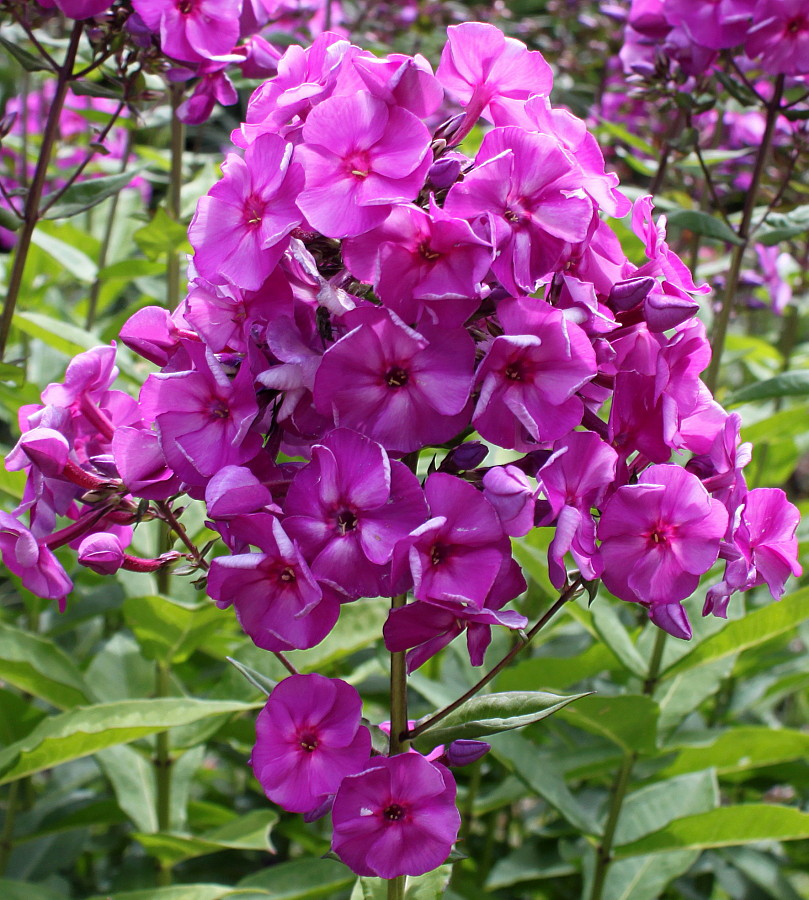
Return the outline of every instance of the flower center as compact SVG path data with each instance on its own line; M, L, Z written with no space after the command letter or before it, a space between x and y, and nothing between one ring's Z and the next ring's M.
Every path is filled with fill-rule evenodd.
M245 203L243 209L244 221L246 225L253 229L261 225L262 219L265 209L265 203L259 196L251 195Z
M341 535L345 535L346 533L355 529L357 525L357 518L355 514L349 510L342 510L337 516L337 525Z
M215 419L224 419L229 418L229 409L224 401L217 399L211 402L209 409L209 415Z
M395 389L406 385L409 379L408 373L403 369L399 367L393 367L385 374L385 381L389 387Z
M281 572L280 577L280 581L287 583L292 583L296 581L296 576L294 571L291 567L287 567Z
M345 159L345 166L348 173L356 179L364 179L370 174L370 162L367 153L363 152L355 152Z
M517 362L510 364L504 371L505 378L512 381L522 381L523 377L521 368Z
M419 252L423 258L429 261L433 261L439 258L441 254L432 250L428 243L424 242L419 247Z
M299 738L301 748L305 751L309 753L313 752L318 747L318 742L315 736L308 732L303 733Z
M385 808L383 812L383 817L388 821L399 821L405 816L405 809L398 804L391 804Z
M444 557L444 548L439 544L433 546L431 553L431 561L434 566L440 564Z
M180 0L177 8L181 14L186 15L190 14L194 8L194 4L195 0Z
M798 34L801 30L805 29L809 25L809 21L799 17L795 17L788 22L786 29L786 33L792 35Z

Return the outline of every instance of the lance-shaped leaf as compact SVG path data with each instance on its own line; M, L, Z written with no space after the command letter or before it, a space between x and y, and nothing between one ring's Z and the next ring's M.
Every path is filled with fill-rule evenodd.
M139 174L143 167L137 167L118 174L91 178L76 182L61 193L57 191L45 196L42 201L42 208L47 208L44 219L65 219L82 213L115 194L128 185Z
M107 747L125 743L178 726L190 724L210 717L252 710L261 705L226 701L210 701L185 698L158 698L145 700L129 700L80 708L49 718L38 725L30 734L0 752L0 784L7 783L57 765L92 754Z
M489 694L473 698L428 729L416 742L417 749L426 749L458 739L473 739L525 726L546 718L574 701L586 697L586 693L564 696L540 692L515 691Z
M768 379L757 381L733 393L725 400L725 404L728 408L742 403L759 400L774 399L790 396L804 396L809 395L809 370L797 370L783 373Z
M761 841L784 841L809 839L809 814L795 808L768 804L746 804L721 807L708 812L677 819L664 828L639 840L616 849L615 854L617 858L687 849L703 849L738 845Z

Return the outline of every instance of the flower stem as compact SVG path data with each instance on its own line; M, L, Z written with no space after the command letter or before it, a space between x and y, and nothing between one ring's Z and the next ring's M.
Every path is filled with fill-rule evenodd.
M725 343L728 326L733 309L742 267L743 258L750 241L752 218L762 178L769 154L783 96L785 76L780 74L776 79L772 98L767 105L767 115L764 134L757 155L750 186L748 190L737 235L740 241L734 246L721 308L714 325L711 340L712 358L705 377L705 384L713 394L716 390L720 365Z
M407 737L412 740L423 733L443 719L470 699L483 687L487 684L521 652L535 636L556 614L567 602L575 597L580 591L582 579L579 577L563 592L553 605L531 629L526 635L525 640L513 647L495 666L464 694L446 707L442 709L407 732Z
M405 652L391 652L390 657L390 725L389 752L390 756L406 751L408 743L407 692ZM387 881L387 900L404 900L405 892L405 876L399 876ZM407 594L401 594L391 599L391 609L403 608L407 601Z
M156 806L158 829L161 833L170 831L171 809L171 790L172 762L168 731L157 733L154 762L156 783ZM155 693L157 697L168 697L170 692L170 665L162 660L156 663L155 684ZM157 881L159 886L169 886L172 881L171 866L161 861L158 868Z
M616 830L625 797L631 781L632 771L638 756L637 752L628 752L624 756L615 780L603 836L596 850L596 866L589 900L601 900L608 870L612 859L612 848ZM659 681L661 664L667 636L663 629L658 629L656 635L642 694L648 696L652 695Z
M167 204L169 216L176 222L180 222L181 202L181 189L183 181L183 158L185 139L184 123L178 117L177 110L183 99L183 90L181 86L171 85L170 93L172 111L171 124L171 170ZM171 251L168 256L167 265L167 284L166 305L169 310L174 310L180 301L181 264L179 254L175 251Z
M6 347L16 305L22 284L23 275L35 228L40 216L40 203L45 184L48 167L59 132L60 116L71 79L80 41L83 31L82 23L77 21L72 29L63 65L58 69L56 86L43 134L39 156L32 181L26 197L23 224L16 244L8 289L0 320L0 360L4 359Z

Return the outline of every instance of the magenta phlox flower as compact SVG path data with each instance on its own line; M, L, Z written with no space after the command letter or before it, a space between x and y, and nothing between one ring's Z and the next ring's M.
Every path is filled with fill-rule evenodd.
M335 797L332 816L334 826L332 849L355 874L391 879L403 875L417 876L435 869L446 860L456 839L460 825L460 815L455 804L456 786L448 769L417 754L406 753L391 757L374 757L364 771L344 778Z
M244 466L225 466L214 475L207 485L205 491L205 501L208 514L212 519L222 519L269 509L280 514L281 510L273 505L271 491L260 482L256 475Z
M484 495L497 512L505 533L513 537L525 536L534 526L534 513L537 488L532 486L524 472L512 465L491 467L483 476Z
M422 187L432 159L429 153L430 135L423 123L414 115L401 107L390 107L383 101L366 92L360 91L347 96L334 96L316 106L308 116L302 132L304 143L297 148L296 157L303 165L306 177L305 188L297 197L298 205L312 226L328 237L339 238L360 234L382 223L395 205L415 199Z
M618 453L593 432L574 432L554 445L554 453L540 470L537 476L550 509L546 519L538 521L540 525L555 524L555 531L549 550L549 577L556 588L561 590L567 578L563 560L566 553L570 552L580 571L588 581L600 576L603 566L595 541L595 523L591 512L592 508L600 508L607 492L615 481Z
M767 246L756 243L755 248L760 270L763 277L763 284L770 293L772 311L778 315L782 315L792 299L793 294L791 285L785 274L794 264L794 259L787 252L779 252L778 246Z
M13 516L0 510L0 552L7 568L21 579L24 587L39 597L58 600L60 611L64 610L66 596L72 591L73 585L62 566L48 547L42 543L20 522Z
M266 338L268 347L279 363L259 374L256 380L265 387L281 392L283 397L275 412L277 421L284 422L294 414L299 405L307 408L311 403L316 375L322 359L322 353L312 348L312 341L305 336L291 318L282 315L267 327Z
M340 679L332 679L316 674L292 676L281 681L272 691L256 722L256 742L249 762L268 799L289 811L303 813L317 809L329 795L335 793L344 777L361 771L370 758L371 743L369 730L360 723L362 701L356 689Z
M151 31L160 35L161 48L166 55L179 60L194 62L217 58L229 54L239 38L239 18L243 0L133 0L133 7Z
M311 463L300 470L290 485L284 506L284 527L300 546L317 578L333 583L351 597L382 595L386 593L389 563L397 542L425 521L428 515L426 502L418 480L403 463L389 460L380 444L345 428L332 431L313 447Z
M109 9L111 5L111 0L54 0L57 7L62 11L65 16L78 20L94 17ZM55 4L51 3L42 3L43 6L51 7Z
M632 273L635 278L646 275L657 276L663 275L664 279L682 290L694 293L704 294L710 292L710 287L706 284L696 286L688 268L666 242L666 216L659 217L656 223L652 220L653 198L647 195L636 200L632 208L631 222L634 233L644 242L646 255L649 261Z
M373 285L377 296L406 322L415 324L426 310L445 327L459 327L474 313L479 303L480 285L489 270L493 255L491 245L475 234L467 221L447 215L430 197L429 213L411 205L397 206L382 225L343 243L343 257L346 265L356 277Z
M231 62L204 62L197 73L200 77L189 97L177 108L177 117L188 125L199 125L207 121L217 103L223 106L230 106L238 102L238 93L228 75L223 69Z
M802 75L809 73L809 12L803 0L758 0L755 6L754 21L746 39L745 50L750 59L760 59L762 68L771 74Z
M583 282L592 284L598 295L608 297L615 284L628 277L625 273L627 261L619 240L607 222L595 216L590 223L585 241L572 249L571 259L566 273L576 277Z
M719 500L712 499L696 476L675 465L654 465L642 472L637 483L620 487L604 506L598 529L604 566L602 579L606 587L620 599L641 603L649 609L653 621L677 637L689 639L691 635L688 619L669 607L688 597L698 586L700 576L715 563L728 523L728 512ZM656 613L658 606L666 609Z
M179 477L169 468L162 450L157 433L141 428L143 427L117 427L112 442L112 452L116 468L126 488L135 496L146 499L165 500L179 491L181 482Z
M491 640L491 627L499 625L515 630L525 628L528 620L514 610L502 610L503 606L525 590L526 583L519 566L514 559L508 557L503 560L497 577L481 609L460 600L418 600L391 611L383 629L386 648L393 653L407 651L406 663L408 672L414 671L466 630L468 652L472 666L483 665L485 652Z
M469 483L451 475L439 472L431 474L425 482L424 490L432 517L396 545L393 558L392 580L394 593L400 593L412 586L416 599L430 601L458 601L481 610L505 560L511 556L510 545L495 509L481 493Z
M597 372L595 357L590 341L578 326L567 321L564 314L538 299L507 299L499 305L498 314L505 333L492 341L476 373L480 392L473 418L474 425L483 438L504 447L527 451L535 449L536 444L557 440L581 423L584 403L574 394Z
M531 51L520 41L506 36L494 25L478 22L467 22L447 28L448 40L443 50L436 77L466 108L466 118L461 128L453 137L453 143L458 143L475 124L480 116L497 125L514 124L513 116L532 95L549 95L553 85L553 71L538 51Z
M344 271L339 272L330 279L324 278L320 271L316 260L303 242L293 237L290 241L289 251L284 261L288 278L291 268L296 267L295 275L302 275L305 285L301 290L297 283L294 292L295 299L310 303L310 298L320 307L322 307L332 315L339 317L359 305L361 300L343 289L341 285L351 277Z
M181 307L183 317L214 353L226 351L245 353L255 329L260 329L277 318L292 316L294 308L291 287L281 268L275 268L257 291L243 291L234 285L215 285L202 278L195 279Z
M530 98L525 105L526 123L529 128L554 137L572 154L581 172L581 186L601 210L617 218L625 216L631 209L630 200L618 189L619 179L615 173L606 173L603 154L594 135L588 131L586 123L564 108L554 108L548 97L539 96Z
M250 366L242 365L232 379L212 352L199 344L189 344L188 349L196 366L195 370L150 375L141 390L140 402L145 421L154 421L157 426L161 447L170 468L190 485L204 485L218 470L227 465L241 465L254 457L261 447L261 436L250 429L258 411Z
M774 600L781 600L789 574L796 576L803 574L798 559L798 545L795 533L800 517L798 509L787 501L785 493L777 488L755 488L748 493L741 508L733 536L733 545L739 554L727 562L723 581L709 590L702 615L712 614L725 619L730 596L736 591L745 591L760 584L766 584Z
M593 202L583 191L581 171L559 142L550 135L529 132L517 127L494 128L485 137L475 160L476 167L450 189L444 208L449 215L469 219L494 245L497 256L491 268L506 290L515 296L534 292L541 280L560 267L570 251L569 245L585 241L593 215Z
M363 52L332 32L320 35L307 49L297 45L290 46L278 61L276 76L257 88L252 95L248 104L246 122L231 137L238 146L245 147L261 133L277 133L295 143L299 142L301 126L313 107L332 95L339 80L344 81L349 70L356 90L363 86L358 74L349 64L351 59Z
M608 426L608 439L624 461L637 450L645 459L662 464L670 459L672 449L681 445L676 405L656 392L654 377L632 371L620 371L615 377Z
M379 442L390 452L407 453L428 445L445 443L459 433L470 421L469 397L473 381L474 345L465 329L451 329L421 324L418 331L409 328L391 310L360 307L344 316L345 324L353 329L326 351L316 377L314 394L315 404L320 412L333 415L335 424L354 429Z
M699 3L694 3L690 0L666 0L665 9L666 17L672 25L682 26L693 42L714 50L726 49L741 44L744 40L752 22L752 15L756 0L703 0Z
M119 335L122 342L137 354L161 367L167 367L171 361L171 367L177 370L190 367L190 359L183 348L182 339L198 339L198 336L187 331L180 312L171 313L162 307L146 306L134 313L121 327Z
M246 540L261 551L214 558L208 573L207 591L221 608L234 607L238 621L257 646L270 651L283 651L291 649L307 649L317 644L331 631L339 614L340 597L334 590L316 581L299 550L273 515L265 514L231 520L230 525L239 540ZM247 534L237 532L241 524Z
M694 455L685 467L698 476L707 490L717 499L722 501L732 516L734 512L741 504L747 491L745 479L741 470L751 461L752 445L748 442L740 443L741 416L737 413L731 413L725 420L724 425L716 435L707 453Z
M234 51L244 58L239 64L242 74L245 78L256 79L267 79L277 74L278 62L282 55L282 51L276 47L259 34L253 32ZM245 4L244 11L250 8L250 2Z
M194 262L201 275L214 283L232 283L245 290L258 290L273 270L288 244L287 236L303 219L295 203L303 185L303 175L299 165L291 160L292 146L276 135L262 135L248 147L243 158L234 153L228 154L222 166L223 177L198 203L196 212L189 229L189 238L195 250Z
M362 54L353 57L353 65L366 88L371 94L392 106L397 106L407 110L422 119L429 117L438 109L444 98L444 89L436 78L428 61L418 53L412 57L395 53L383 58Z

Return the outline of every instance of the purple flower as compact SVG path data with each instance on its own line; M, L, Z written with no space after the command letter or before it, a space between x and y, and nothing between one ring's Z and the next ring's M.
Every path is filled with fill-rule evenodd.
M745 46L746 53L752 60L760 57L762 69L773 74L799 75L809 73L809 13L803 0L758 0L755 7L753 26L750 28Z
M257 646L273 651L310 648L320 642L332 628L339 614L339 599L333 589L323 587L317 583L299 550L286 534L277 519L267 514L234 519L228 525L238 539L260 548L261 552L218 557L212 561L208 576L207 592L222 608L233 605L241 625Z
M714 50L718 50L736 46L744 41L751 23L751 17L756 0L701 0L697 4L691 0L666 0L665 9L666 18L673 25L683 27L689 37L693 42Z
M344 681L314 674L287 677L274 688L258 717L256 725L256 741L250 761L256 777L270 800L289 811L303 813L315 810L337 789L344 778L361 770L370 757L371 743L369 730L360 724L361 700L356 690Z
M529 451L537 444L559 439L581 422L584 408L581 399L574 395L597 371L594 352L587 336L578 326L567 321L563 314L542 301L533 299L507 299L500 304L498 314L505 334L494 339L476 374L480 392L473 418L474 424L482 437L503 447Z
M85 537L78 548L78 559L79 563L102 575L111 575L118 571L124 563L125 555L120 540L117 535L107 532L98 532Z
M194 261L201 275L214 283L233 283L244 289L257 291L271 273L287 246L287 236L303 219L294 202L303 186L302 172L298 163L291 162L292 146L276 135L262 135L248 147L243 158L235 154L228 154L222 167L223 177L199 202L189 230L189 238L195 249Z
M604 567L602 578L606 587L619 598L647 606L653 621L678 638L690 639L691 633L687 616L678 604L696 589L700 576L715 563L728 521L727 511L719 501L711 498L697 477L676 465L654 465L642 472L637 484L621 486L605 505L598 528Z
M317 374L314 395L316 408L325 415L332 414L336 423L356 430L379 442L389 451L407 453L428 445L443 443L458 434L469 422L468 404L473 374L474 344L465 330L421 325L419 333L408 327L393 313L385 309L361 308L346 314L342 319L352 330L326 351Z
M15 518L7 513L0 511L0 552L7 568L21 579L24 586L39 597L59 600L60 611L64 609L65 597L72 591L73 585L60 563L48 547L38 541L30 531Z
M446 861L457 837L460 824L460 815L455 805L456 785L446 767L428 761L420 755L408 753L389 758L377 757L371 761L365 771L344 778L336 795L332 812L334 828L332 849L355 874L389 879L404 875L417 876L433 870Z
M413 114L399 107L391 107L365 91L348 96L330 97L311 111L303 128L304 144L297 149L296 158L302 162L306 175L305 188L298 198L298 204L311 225L328 237L339 238L361 234L382 223L394 205L415 199L422 187L432 159L429 153L430 135L423 123Z
M486 135L476 158L476 167L450 189L445 205L447 214L479 222L494 246L497 253L492 269L507 291L516 296L533 292L540 280L559 267L571 244L579 244L587 237L594 210L593 202L582 189L582 176L572 159L555 138L549 135L528 132L518 127L494 128Z
M133 7L151 31L159 34L163 53L175 59L193 62L216 58L230 53L239 38L239 17L243 0L133 0Z
M337 585L352 597L381 595L386 592L387 569L395 544L427 519L427 506L418 479L403 463L389 460L382 446L349 429L338 429L329 433L313 450L313 461L298 473L290 486L285 503L285 529L298 543L307 558L316 577Z
M484 495L495 508L499 516L505 532L511 536L524 536L533 528L536 491L530 484L526 475L514 465L491 467L483 476Z

